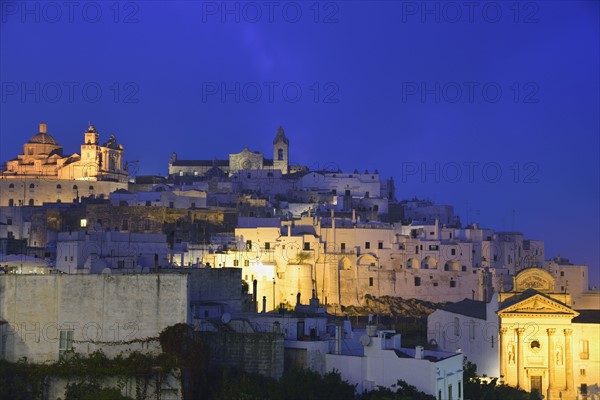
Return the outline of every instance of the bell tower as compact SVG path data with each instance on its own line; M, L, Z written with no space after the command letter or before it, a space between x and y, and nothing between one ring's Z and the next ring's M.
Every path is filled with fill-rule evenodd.
M274 169L278 169L282 171L282 174L288 174L289 158L289 141L285 134L284 129L280 126L277 131L276 136L273 142L273 165Z

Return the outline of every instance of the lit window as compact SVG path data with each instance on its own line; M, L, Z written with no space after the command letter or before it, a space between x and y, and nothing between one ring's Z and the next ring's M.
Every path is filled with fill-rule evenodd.
M587 340L581 340L580 343L581 351L580 355L580 359L585 360L589 359L589 341Z
M80 227L84 228L87 227L87 219L81 219L80 222Z

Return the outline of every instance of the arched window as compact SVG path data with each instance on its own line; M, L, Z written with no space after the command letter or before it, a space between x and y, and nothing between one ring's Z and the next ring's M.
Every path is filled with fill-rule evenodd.
M10 184L9 185L9 189L11 192L14 188L14 184L12 183Z
M89 186L89 191L92 192L94 191L94 187L93 186Z
M13 199L9 199L8 204L9 207L13 207L14 205L14 201Z
M63 187L59 184L57 184L56 188L57 192L61 192L62 188Z
M31 191L32 193L35 189L35 184L31 183L29 186L30 193Z
M72 189L75 194L78 190L78 186L77 185L73 185L73 188Z
M30 199L28 204L30 205L28 206L34 206L34 199Z
M279 148L281 149L278 149L278 160L282 160L284 159L283 156L283 149Z

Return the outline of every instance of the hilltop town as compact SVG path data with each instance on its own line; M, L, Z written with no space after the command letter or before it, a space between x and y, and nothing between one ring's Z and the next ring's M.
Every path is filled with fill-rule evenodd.
M464 360L477 364L477 372L508 386L545 395L545 399L582 399L600 395L600 291L590 288L588 267L561 257L547 258L542 238L530 238L521 232L503 232L474 223L464 224L451 205L441 205L425 199L403 198L392 177L373 171L316 170L290 163L294 137L279 126L271 136L273 153L268 155L245 148L220 159L181 158L176 152L166 158L167 176L134 176L134 166L125 161L126 148L114 135L104 139L93 124L84 130L79 151L66 152L44 122L23 146L23 152L3 166L0 177L0 359L13 363L24 357L37 365L101 351L109 360L137 352L154 357L165 352L163 332L185 323L194 339L211 347L210 365L234 368L276 379L297 366L323 375L335 371L360 394L380 387L391 388L400 380L437 399L465 399ZM169 372L151 372L162 378L145 381L146 398L184 398L186 383ZM62 396L68 381L58 375L52 379L46 394L54 399ZM132 379L120 390L124 397L136 392Z

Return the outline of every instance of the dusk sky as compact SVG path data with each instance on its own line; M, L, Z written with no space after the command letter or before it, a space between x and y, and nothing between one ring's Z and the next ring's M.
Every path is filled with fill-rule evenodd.
M38 122L45 121L50 132L70 155L78 151L89 120L97 127L103 142L113 133L124 146L126 160L139 162L138 174L166 175L169 156L175 151L181 159L224 158L247 147L272 157L272 141L280 124L290 139L291 161L315 169L378 170L384 178L394 177L398 199L417 197L453 205L463 221L499 230L524 232L526 238L545 240L547 258L559 255L590 266L593 285L599 285L600 233L600 84L599 1L497 2L358 2L224 2L18 2L1 0L0 5L0 161L5 162L22 152L22 144L38 131Z

